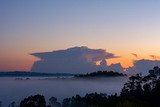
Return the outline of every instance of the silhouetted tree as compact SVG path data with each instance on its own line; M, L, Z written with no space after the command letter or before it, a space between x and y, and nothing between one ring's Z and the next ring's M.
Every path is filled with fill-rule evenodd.
M30 96L27 98L25 98L22 102L21 100L20 107L46 107L46 104L44 96L40 95L36 95L34 96Z
M149 70L149 73L152 74L156 75L160 75L160 68L157 66L156 65L153 69Z
M2 101L0 101L0 107L2 107Z
M87 74L89 73L85 74L75 75L75 77L84 77L82 78L87 77L113 77L122 76L126 76L126 74L116 72L110 71L96 71L98 72L94 72Z
M57 98L53 97L52 96L49 100L49 103L50 107L61 107L61 105L58 101L57 103Z

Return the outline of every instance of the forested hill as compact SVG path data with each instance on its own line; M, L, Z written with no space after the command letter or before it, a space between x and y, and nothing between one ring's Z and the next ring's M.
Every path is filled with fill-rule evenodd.
M83 78L92 77L113 77L124 76L128 76L125 74L111 71L96 71L98 72L89 73L85 74L75 75L75 77L83 77L81 78L85 77Z

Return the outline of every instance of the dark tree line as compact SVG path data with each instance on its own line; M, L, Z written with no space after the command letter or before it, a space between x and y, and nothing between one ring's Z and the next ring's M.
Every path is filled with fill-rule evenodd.
M126 76L126 74L116 72L110 71L98 71L96 72L95 72L84 74L75 75L75 77L87 78L90 77L113 77L122 76Z

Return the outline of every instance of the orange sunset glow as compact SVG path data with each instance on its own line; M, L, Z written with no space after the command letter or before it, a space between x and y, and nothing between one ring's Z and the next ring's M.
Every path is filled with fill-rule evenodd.
M115 2L107 1L102 2L86 2L85 6L78 2L74 2L72 6L69 2L61 3L58 2L54 3L49 3L54 5L53 6L49 6L41 4L37 5L33 3L24 5L26 3L20 2L18 5L14 2L8 2L1 6L1 11L3 14L0 20L1 24L0 37L0 71L16 71L14 70L30 71L34 62L39 59L35 57L30 55L31 53L42 52L48 52L65 49L72 47L79 46L86 46L93 49L106 49L106 52L112 53L117 56L120 56L117 58L111 58L106 60L108 65L119 63L125 68L133 66L133 61L143 59L156 60L160 59L159 47L160 33L159 29L160 25L159 6L157 2L155 6L150 6L150 2L142 3L134 3L127 2L123 3L119 1ZM62 9L56 6L58 5L64 5ZM138 56L137 58L132 54L137 54ZM108 4L114 4L112 6Z

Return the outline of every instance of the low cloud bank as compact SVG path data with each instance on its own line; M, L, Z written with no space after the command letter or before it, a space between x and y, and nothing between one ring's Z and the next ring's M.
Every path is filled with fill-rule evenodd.
M143 59L139 60L135 60L133 63L134 66L129 68L128 68L127 72L130 74L134 74L141 73L144 75L147 75L149 70L156 66L159 66L160 68L160 60L154 60Z

